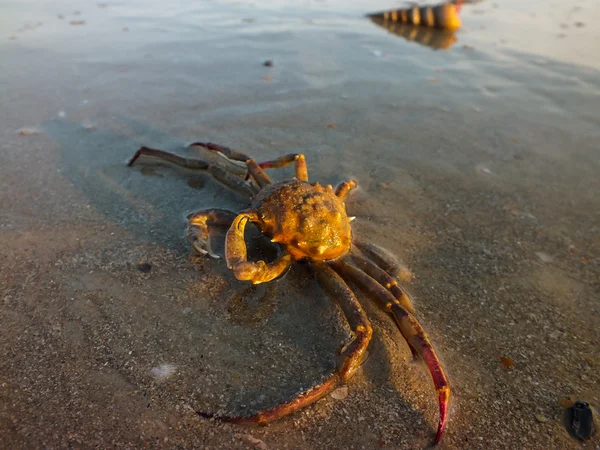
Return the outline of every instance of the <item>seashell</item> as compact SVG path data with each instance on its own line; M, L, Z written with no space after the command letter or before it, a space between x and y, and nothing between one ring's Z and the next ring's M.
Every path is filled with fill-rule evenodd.
M458 30L461 26L461 22L459 14L462 1L457 4L447 3L431 6L426 5L421 7L414 6L409 8L397 10L393 10L370 14L369 17L374 18L379 18L385 21L416 25L432 28L436 28L448 30Z

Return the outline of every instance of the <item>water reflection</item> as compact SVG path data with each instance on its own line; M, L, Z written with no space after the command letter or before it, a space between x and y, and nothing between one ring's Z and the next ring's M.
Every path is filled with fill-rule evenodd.
M390 32L407 40L416 42L434 49L446 49L452 46L457 40L455 33L450 30L444 30L422 26L408 24L386 20L380 16L370 16L370 19L376 24L384 28Z

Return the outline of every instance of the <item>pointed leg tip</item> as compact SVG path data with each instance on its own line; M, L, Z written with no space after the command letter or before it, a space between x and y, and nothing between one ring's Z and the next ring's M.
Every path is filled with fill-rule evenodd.
M141 153L141 149L137 151L136 152L133 157L132 157L128 160L127 165L129 167L131 167L134 163L139 157Z
M217 421L231 423L255 423L263 426L269 423L261 421L261 415L254 416L248 417L238 417L224 416L212 413L205 412L196 410L196 414L201 417L213 421Z
M445 428L447 419L448 405L450 394L450 390L448 386L439 390L439 400L440 418L437 432L435 440L433 445L437 445L441 441Z
M203 256L207 255L208 253L206 250L200 247L193 244L192 245L194 250L199 254Z
M436 435L433 446L434 445L435 446L439 444L441 442L445 427L445 423L440 423L438 427L438 430L436 434Z
M434 446L439 444L441 442L445 427L445 423L440 422L436 435L434 442Z
M214 414L210 413L208 413L200 411L196 411L197 415L204 418L209 419L214 419L216 418Z

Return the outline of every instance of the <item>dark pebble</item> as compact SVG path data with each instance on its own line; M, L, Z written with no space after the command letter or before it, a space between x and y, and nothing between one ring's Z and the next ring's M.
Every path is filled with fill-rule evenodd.
M568 409L569 417L569 426L571 427L571 431L580 439L585 440L589 439L593 433L593 414L589 404L583 401L576 401L572 407Z
M137 267L140 272L144 273L148 273L151 271L152 267L152 265L148 263L139 263Z

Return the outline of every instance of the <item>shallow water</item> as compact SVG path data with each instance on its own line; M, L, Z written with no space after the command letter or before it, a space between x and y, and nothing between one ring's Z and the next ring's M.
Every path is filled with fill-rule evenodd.
M414 364L392 322L360 297L376 329L368 358L349 384L349 395L341 400L330 397L263 430L200 420L193 410L242 412L270 406L310 386L335 367L335 356L349 336L340 316L303 267L296 267L283 279L254 292L234 279L223 262L192 257L184 237L185 216L204 207L241 208L247 203L206 177L155 164L129 169L124 164L140 145L195 155L183 146L200 139L241 149L262 160L293 151L306 153L311 180L334 184L353 176L362 186L347 200L356 233L390 250L409 266L416 278L406 287L414 294L418 315L442 359L453 389L449 425L441 448L596 448L598 437L582 445L566 433L560 399L574 395L597 406L600 402L600 304L600 114L599 4L592 2L482 2L463 6L463 26L449 50L436 50L385 31L363 15L398 5L380 1L177 2L3 2L0 24L0 181L0 400L0 425L3 448L122 446L249 448L251 434L270 448L420 448L430 443L437 421L435 393L423 364ZM148 274L136 269L141 261L153 265ZM514 361L512 370L503 365L501 357Z

